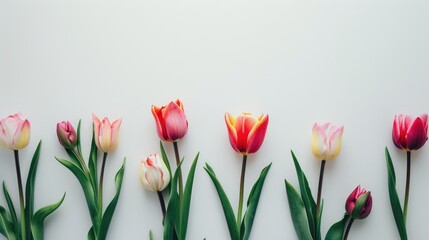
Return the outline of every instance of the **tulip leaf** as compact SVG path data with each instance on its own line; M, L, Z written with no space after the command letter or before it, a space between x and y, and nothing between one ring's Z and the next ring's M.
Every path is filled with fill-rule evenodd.
M89 158L88 164L89 172L90 183L91 182L94 193L95 201L98 202L98 188L97 181L98 183L97 170L97 158L98 160L97 153L97 147L95 143L95 134L93 129L92 134L91 148Z
M101 222L100 229L98 233L97 239L105 239L107 235L108 230L116 207L119 199L123 180L126 159L125 158L121 167L118 171L115 177L116 193L114 197L109 204L104 213Z
M346 224L350 220L351 216L346 213L345 213L342 220L339 221L331 226L328 231L325 238L327 240L342 240L343 238L344 233Z
M83 170L84 169L81 163L78 159L73 150L65 148L64 148L71 161L73 162Z
M309 221L307 217L306 210L304 203L298 193L292 185L285 179L285 184L288 201L292 219L294 226L298 239L303 240L313 240L310 229L309 225Z
M87 236L87 240L94 240L96 239L95 234L94 228L92 226L88 232Z
M186 235L189 216L190 207L191 203L191 199L193 184L195 172L199 156L199 153L197 153L190 169L189 172L185 186L182 205L181 208L182 209L181 216L180 215L181 219L180 239L186 239Z
M272 164L271 162L268 166L267 166L262 170L258 179L253 186L249 195L247 203L247 208L244 216L242 225L241 226L241 237L243 240L247 240L249 238L252 228L258 205L266 177L269 171Z
M309 228L314 239L316 234L317 229L316 225L317 221L316 220L317 210L316 204L313 197L306 177L300 166L300 165L293 151L291 151L292 156L296 171L300 189L301 196L304 204L307 216ZM320 232L318 235L320 236Z
M38 145L32 159L29 170L27 178L25 194L25 217L26 235L30 240L31 238L31 221L34 211L34 201L35 185L35 181L39 159L41 147L41 141L39 141Z
M69 169L76 177L81 185L83 191L86 199L88 208L93 225L97 230L99 225L98 216L98 209L96 203L94 191L90 182L87 175L75 164L72 162L62 159L60 159L56 157L56 160Z
M5 182L3 182L3 190L6 201L9 209L9 213L10 213L12 219L11 219L15 230L15 234L18 236L20 236L20 231L19 224L16 213L15 208L12 201L9 193L6 187Z
M61 199L57 202L40 209L35 213L32 219L31 226L32 235L35 240L43 240L44 238L44 221L47 216L48 216L58 208L62 203L66 195L65 192Z
M150 240L154 240L152 231L150 229L149 234L149 238Z
M81 120L79 120L77 130L77 140L76 147L77 145L78 154L81 156L83 156L81 148L80 132L81 128Z
M164 222L164 230L163 239L168 240L177 239L179 235L179 229L180 231L179 224L180 224L179 219L180 212L179 196L177 192L177 187L178 177L181 167L182 162L180 162L176 169L175 173L171 179L170 186L171 186L170 191L170 195L168 205Z
M401 238L401 240L408 240L407 235L405 221L401 206L396 189L396 177L394 167L388 150L386 146L385 151L387 165L388 177L389 199L390 197L391 206L394 217L399 234Z
M1 205L0 208L0 233L5 236L8 240L17 240L21 238L18 238L14 231L15 227L13 224L8 218L6 210Z
M215 187L218 193L221 204L222 205L225 217L228 227L231 239L232 240L240 240L240 235L235 218L235 216L230 202L223 188L218 180L214 171L206 162L206 164L204 168L212 180Z
M160 146L161 154L163 161L165 164L168 170L170 178L171 178L172 175L171 170L170 164L166 153L164 147L162 143L162 141L160 141ZM169 192L170 192L170 190L171 184L169 184L164 190L164 191Z

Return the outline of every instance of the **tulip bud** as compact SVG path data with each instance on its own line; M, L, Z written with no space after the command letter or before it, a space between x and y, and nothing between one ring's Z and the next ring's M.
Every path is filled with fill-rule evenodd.
M427 135L428 125L427 121L428 115L424 114L420 116L413 119L410 115L401 115L395 116L393 124L392 133L392 138L394 143L396 147L405 151L417 150L423 146L428 139Z
M240 113L235 119L231 114L227 113L225 115L225 121L227 126L229 137L230 143L234 150L242 154L242 155L246 155L257 152L261 146L264 140L268 125L269 120L269 116L262 114L257 118L252 116L248 113Z
M63 121L59 123L57 123L57 133L58 139L60 143L64 148L69 149L74 149L77 143L77 135L75 130L69 121Z
M142 186L147 190L154 191L161 191L167 187L170 181L170 175L166 166L161 157L157 154L153 154L141 161L140 168L140 173L139 175Z
M101 151L105 153L111 152L111 151L115 150L118 144L118 134L122 121L122 119L118 119L116 120L111 124L109 120L105 117L101 122L93 113L94 133L95 141L97 148Z
M349 196L347 199L345 206L346 210L346 212L350 215L355 219L363 219L367 217L370 213L372 208L372 199L371 192L367 192L365 189L360 187L360 184Z
M343 131L343 126L335 126L330 123L320 124L315 123L313 127L312 144L312 149L314 156L320 160L331 160L335 159L338 155L341 149L341 143Z
M0 120L0 145L6 147L11 150L19 150L24 148L28 145L30 137L30 124L27 119L23 119L21 113L16 113L18 114L11 115L4 119Z
M172 102L165 106L160 107L152 106L151 109L153 115L156 123L157 131L159 138L164 141L174 142L184 137L187 132L188 128L188 124L181 101L177 99L176 101Z

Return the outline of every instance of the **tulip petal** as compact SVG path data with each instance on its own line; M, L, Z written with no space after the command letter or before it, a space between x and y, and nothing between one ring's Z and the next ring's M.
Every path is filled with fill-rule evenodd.
M264 114L260 121L257 122L253 127L248 136L248 144L247 153L249 154L254 153L259 150L264 140L268 125L269 120L269 116Z
M312 143L312 149L313 153L317 159L322 160L326 160L326 156L328 151L328 148L326 140L326 133L324 129L325 129L326 124L322 125L318 125L316 122L313 126Z
M13 145L15 150L23 149L24 148L28 145L30 137L30 124L28 120L25 120L16 132Z
M99 138L100 131L100 127L101 123L97 116L93 114L92 117L93 117L93 121L94 135L96 145L99 149L101 148Z
M227 113L225 115L225 122L227 126L228 134L231 146L235 151L239 151L237 145L238 147L237 136L237 132L234 126L235 124L235 119L231 114Z
M168 141L168 137L167 136L164 122L163 117L163 112L165 107L160 107L152 105L151 110L155 120L157 132L160 139L164 141Z
M410 127L407 132L406 137L407 143L406 145L408 150L416 150L422 147L425 143L428 138L427 137L427 132L425 131L425 127L423 122L421 118L417 117L412 123Z
M332 132L329 139L329 148L330 156L328 156L326 160L328 160L335 159L338 155L341 149L342 138L343 130L343 126L332 126Z
M167 105L164 116L165 126L165 130L166 128L168 138L173 140L177 140L183 138L186 133L188 129L188 123L186 117L184 113L179 107L178 105L173 102L169 102L171 103Z
M401 122L400 120L401 116L395 116L392 129L392 139L396 147L402 149L402 148L401 144L399 140L401 135Z
M111 138L111 142L112 144L110 148L110 151L112 151L117 148L119 137L118 137L120 126L121 128L122 118L114 121L111 127L111 134L112 134Z
M111 144L111 140L112 132L111 125L108 119L106 118L104 118L100 127L100 136L99 134L100 147L103 152L108 152L110 148Z
M235 127L237 134L237 147L239 152L247 154L249 146L247 145L249 144L248 139L249 133L250 133L257 122L257 119L256 119L249 114L245 113L241 113L243 114L238 115L236 119Z

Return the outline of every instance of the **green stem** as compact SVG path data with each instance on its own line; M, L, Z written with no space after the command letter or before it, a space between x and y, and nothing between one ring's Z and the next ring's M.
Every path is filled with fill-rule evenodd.
M343 239L343 240L347 240L349 232L354 221L354 218L351 218L348 223Z
M320 206L322 191L323 181L325 165L326 165L326 160L322 160L321 163L319 178L318 187L317 199L316 212L316 226L318 226L320 221L319 217L321 213L321 206ZM316 236L318 233L320 231L316 231ZM317 235L316 237L317 240Z
M100 175L99 186L99 209L100 221L102 215L103 209L102 204L103 206L103 183L104 175L105 165L107 157L108 152L104 152L103 157L102 166Z
M162 223L164 226L164 222L166 213L166 208L164 198L161 191L157 191L157 193L160 204L163 216L162 221Z
M242 168L241 173L240 186L239 201L237 219L237 226L240 230L242 212L243 200L244 184L245 178L245 174L247 159L247 155L243 155Z
M25 240L26 238L26 232L25 215L24 198L23 191L21 174L20 167L18 150L14 150L15 161L17 178L18 185L19 191L20 202L21 220L21 228L22 240Z
M180 168L179 173L179 177L178 175L179 181L179 199L182 199L183 193L183 185L182 172ZM180 163L180 158L178 146L177 141L174 141L173 143L175 155L176 161L176 162L177 167Z
M409 193L410 187L411 169L411 151L407 151L407 168L406 185L405 195L404 206L404 213L403 211L404 219L404 220L406 224L407 216L408 207Z
M81 155L77 152L76 151L74 148L72 151L73 153L79 161L84 170L86 174L89 174L89 170L86 164Z

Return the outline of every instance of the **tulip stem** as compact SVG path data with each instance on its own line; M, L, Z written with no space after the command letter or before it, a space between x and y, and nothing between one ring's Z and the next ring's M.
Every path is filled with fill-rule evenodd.
M83 168L85 173L88 174L89 172L89 170L86 164L81 155L77 152L76 151L74 148L72 151L76 157L79 161Z
M243 200L244 184L245 178L245 174L247 159L247 155L243 155L242 168L241 173L240 186L239 201L237 219L237 226L239 230L240 228L242 212Z
M322 190L323 181L325 165L326 165L326 160L322 160L321 163L319 178L318 187L317 200L316 211L316 225L320 225L319 224L317 221L320 221L319 217L321 213L321 208L320 204L321 200ZM316 234L318 234L318 231L316 231Z
M182 172L180 168L178 175L179 181L179 193L180 207L181 205L183 193L183 185ZM180 162L180 158L178 146L177 141L174 141L173 143L175 155L176 161L176 165L179 166Z
M344 234L343 240L347 240L349 232L354 221L354 218L350 218L350 219L347 226L346 230Z
M102 216L103 209L102 204L103 206L103 183L104 175L105 165L107 157L108 152L104 152L103 155L102 167L101 170L99 182L99 215Z
M404 213L403 211L404 218L405 223L407 219L408 204L409 196L410 185L411 167L411 151L407 151L407 168L406 185L405 195L404 206Z
M20 167L18 150L14 150L15 163L16 167L17 180L18 184L20 201L21 221L21 228L22 240L25 240L26 238L26 227L24 202L24 198L23 191L21 174Z
M163 216L162 221L163 226L164 224L166 212L166 208L164 198L161 191L157 191L158 198L160 203Z

